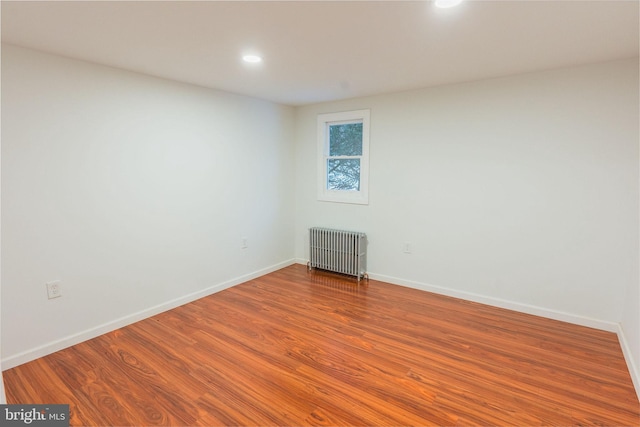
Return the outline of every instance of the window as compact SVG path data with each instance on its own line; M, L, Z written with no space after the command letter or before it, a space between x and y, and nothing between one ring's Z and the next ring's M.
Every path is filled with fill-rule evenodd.
M359 110L339 113L319 114L318 120L318 199L324 201L363 204L368 204L369 135L369 110Z

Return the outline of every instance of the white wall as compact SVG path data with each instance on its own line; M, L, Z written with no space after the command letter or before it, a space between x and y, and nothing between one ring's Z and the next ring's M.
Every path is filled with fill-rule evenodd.
M631 284L626 295L625 303L621 325L621 342L629 370L633 379L636 391L640 400L640 284Z
M623 351L632 377L637 394L640 400L640 281L633 283L629 283L625 297L623 310L619 334Z
M296 255L300 262L308 258L307 227L324 226L365 231L369 238L369 271L377 278L616 331L621 320L626 291L638 287L638 64L636 59L586 66L309 106L297 110ZM370 158L370 205L364 206L316 201L316 114L364 108L371 108ZM631 303L627 310L628 323L637 319L637 303ZM404 255L402 242L412 242L413 253Z
M638 61L622 61L303 107L297 109L4 45L2 51L2 350L3 369L283 265L294 257L307 259L307 227L321 225L366 231L369 237L369 271L377 278L614 330L620 321L631 365L640 366L639 298ZM369 206L316 202L316 117L318 113L371 108L371 189ZM47 301L44 282L62 279L63 298ZM403 242L412 243L413 254L402 254ZM249 249L240 250L240 237L249 237Z
M0 358L0 404L6 404L6 397L3 379L2 371L2 367L1 356ZM0 247L0 309L1 307L1 296L2 292L1 279L1 244ZM0 353L1 355L2 343L1 332L2 328L1 323L1 315L0 317ZM0 213L1 211L1 160L0 162ZM0 95L1 93L1 68L0 66ZM1 157L1 134L0 136L0 159ZM0 243L1 241L1 220L0 222ZM1 102L0 104L0 118L1 116ZM1 46L0 48L0 57L1 55Z
M293 150L294 109L267 102L154 78L10 46L2 46L2 352L4 369L195 297L291 262L293 255ZM62 280L63 297L47 300L45 281ZM248 237L249 248L240 249L241 237Z

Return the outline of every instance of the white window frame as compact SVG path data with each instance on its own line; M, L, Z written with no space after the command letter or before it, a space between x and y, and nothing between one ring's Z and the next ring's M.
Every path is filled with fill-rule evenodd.
M369 142L370 110L359 110L342 112L319 114L317 134L318 142L318 155L317 198L321 201L358 204L368 204L369 174ZM363 125L362 142L362 156L347 156L343 157L329 156L329 126L339 124L357 123L361 121ZM331 158L355 158L360 159L360 187L359 191L349 190L329 190L327 183L327 161Z

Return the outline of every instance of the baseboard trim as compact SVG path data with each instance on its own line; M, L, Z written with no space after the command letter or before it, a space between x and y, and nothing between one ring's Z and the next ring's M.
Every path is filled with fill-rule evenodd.
M381 274L369 273L371 279L402 286L466 300L533 315L615 333L617 334L626 363L637 395L640 401L640 371L634 359L623 329L620 323L606 321L550 309L472 293L398 278ZM308 260L296 258L295 263L306 265Z
M448 288L412 281L374 273L369 273L370 278L390 283L453 297L515 311L556 320L611 332L617 332L618 328L618 324L614 322L610 322L569 313L522 303L482 295L464 291L455 290Z
M91 339L120 328L134 323L218 292L294 264L297 260L292 259L234 278L207 288L134 313L81 332L43 345L3 359L0 362L3 371L9 369Z
M618 328L617 333L622 351L631 377L637 396L640 401L640 372L634 360L633 355L627 341L622 325L618 323Z
M488 305L561 321L611 332L617 333L619 327L618 323L605 321L560 311L516 302L493 297L489 297L469 292L456 290L444 287L408 280L386 275L369 272L369 277L372 279L447 296L458 298L469 301L476 302ZM307 265L307 260L296 258L295 263Z

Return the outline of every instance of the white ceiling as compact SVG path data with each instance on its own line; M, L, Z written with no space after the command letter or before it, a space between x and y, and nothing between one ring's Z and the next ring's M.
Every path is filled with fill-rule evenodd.
M285 104L296 105L438 85L638 56L639 44L639 2L610 0L590 1L492 1L468 0L455 9L436 9L430 1L262 1L190 2L186 1L34 2L2 2L2 42L13 44L161 77L253 96ZM264 55L264 62L256 67L243 64L239 57L247 51Z

